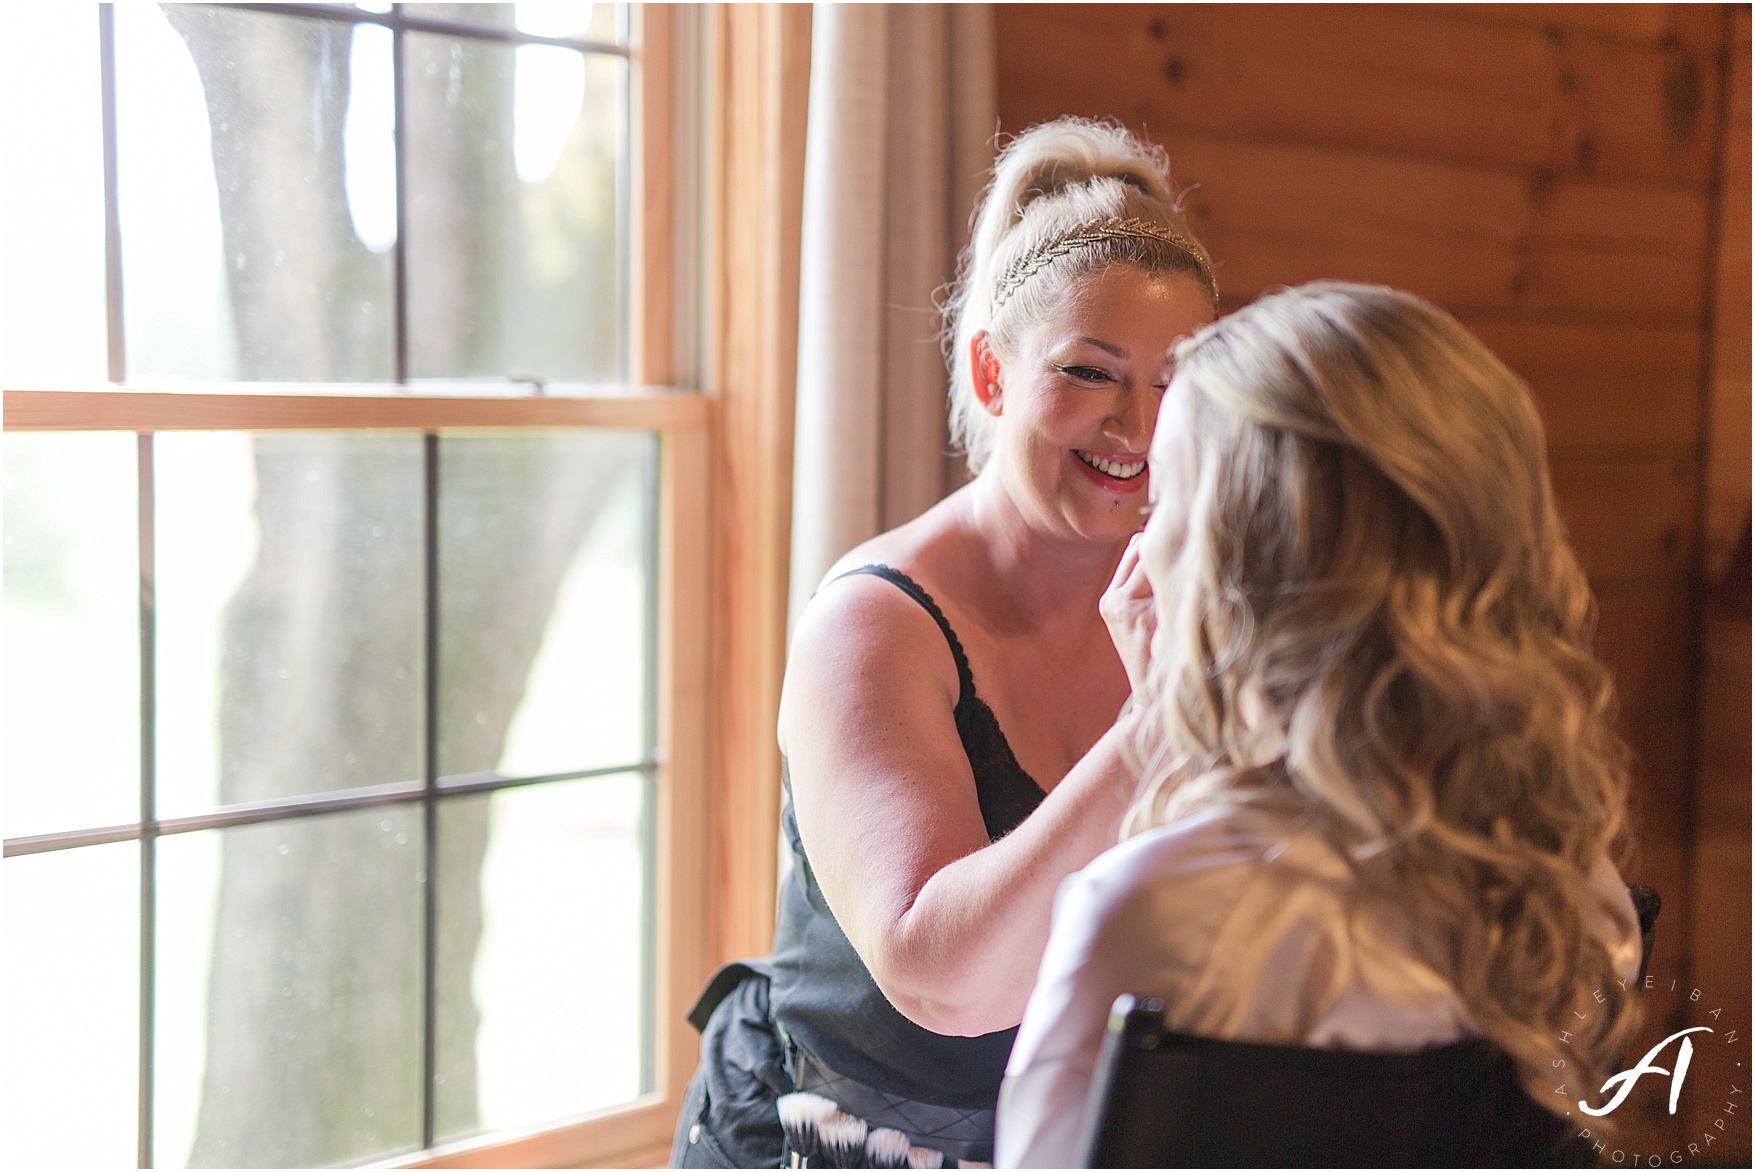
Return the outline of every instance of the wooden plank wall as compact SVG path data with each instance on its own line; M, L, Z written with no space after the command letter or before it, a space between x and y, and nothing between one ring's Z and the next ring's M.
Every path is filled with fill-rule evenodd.
M1751 638L1749 572L1751 453L1751 76L1750 9L1735 11L1729 56L1728 105L1722 156L1718 244L1715 263L1717 325L1713 328L1708 402L1704 518L1707 593L1700 695L1697 810L1691 907L1693 984L1710 991L1732 990L1747 1004L1751 982L1750 952L1723 945L1751 939ZM1704 1086L1722 1086L1751 1071L1747 1049L1736 1055L1720 1046L1699 1051ZM1704 1133L1722 1114L1723 1101L1693 1099L1684 1124L1684 1134ZM1750 1154L1746 1129L1734 1155L1747 1164Z
M1709 871L1694 873L1702 795L1697 780L1703 537L1710 433L1714 433L1712 535L1741 526L1749 507L1749 9L1711 6L1394 6L997 5L999 117L1006 133L1066 113L1115 118L1166 146L1196 227L1214 254L1229 308L1270 287L1327 276L1383 282L1416 291L1453 311L1531 384L1544 414L1561 510L1600 598L1599 650L1617 675L1625 732L1637 755L1637 813L1642 853L1633 877L1656 885L1667 899L1654 969L1741 982L1723 994L1748 1011L1748 704L1741 708L1740 782L1713 789L1740 814L1740 880L1731 836L1717 836ZM1683 1134L1656 1094L1632 1134L1648 1153ZM1740 908L1741 936L1702 921L1690 907L1697 886ZM1749 1159L1747 1116L1732 1161ZM1741 67L1727 85L1720 75L1731 60ZM1747 697L1747 625L1741 679Z

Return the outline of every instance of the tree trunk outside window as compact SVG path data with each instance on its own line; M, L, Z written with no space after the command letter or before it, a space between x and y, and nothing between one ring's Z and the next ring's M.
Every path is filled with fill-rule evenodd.
M423 820L418 806L398 806L224 831L209 1000L207 1062L191 1163L200 1166L310 1166L365 1158L421 1141ZM255 438L260 554L225 614L220 723L220 801L234 803L419 778L424 770L420 440L288 433ZM385 282L391 254L372 254L352 235L342 156L351 26L166 4L165 12L192 52L206 94L242 379L388 379L389 322L350 309ZM441 524L468 543L442 566L439 761L445 774L494 768L566 569L628 459L623 445L589 461L538 436L472 443L441 465ZM457 371L488 368L508 266L521 263L512 212L493 203L513 190L511 54L466 51L468 69L406 72L406 134L440 142L409 175L407 240L442 238L451 250L445 266L428 266L412 331ZM439 882L437 1113L442 1135L467 1132L477 1117L474 1042L479 1016L470 989L480 930L480 870L489 832L484 803L446 814ZM486 5L457 15L507 23L511 7Z

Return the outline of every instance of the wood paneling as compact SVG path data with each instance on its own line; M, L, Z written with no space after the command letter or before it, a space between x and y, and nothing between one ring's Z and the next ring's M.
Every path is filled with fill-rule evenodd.
M1705 632L1697 785L1686 931L1691 941L1688 973L1691 983L1730 1009L1713 1042L1698 1049L1692 1078L1718 1093L1734 1084L1748 1091L1751 970L1748 943L1751 937L1751 624L1747 612L1733 613L1712 606L1708 612ZM1750 1142L1748 1107L1727 1118L1719 1109L1724 1099L1689 1098L1683 1117L1685 1134L1697 1137L1717 1119L1725 1117L1732 1153L1746 1160ZM1741 1031L1742 1046L1726 1041L1730 1028Z
M1619 724L1631 752L1631 774L1633 783L1632 816L1643 843L1678 839L1687 821L1693 736L1687 709L1679 703L1624 710ZM1667 899L1681 899L1684 889L1673 884L1663 889ZM1683 922L1678 916L1665 924L1679 939Z
M1706 566L1709 577L1719 574L1749 517L1751 465L1750 423L1751 415L1751 77L1750 9L1744 6L1735 12L1730 58L1732 66L1727 88L1730 103L1725 131L1716 269L1715 318L1723 325L1712 333L1708 469L1705 525L1708 547Z
M1009 129L1066 113L1113 117L1156 133L1203 133L1267 142L1321 142L1343 151L1432 158L1508 170L1702 184L1710 172L1710 55L1717 37L1709 28L1703 44L1671 39L1670 13L1645 14L1615 29L1576 23L1576 15L1551 8L1537 20L1435 7L1130 5L1018 5L1000 13L999 70L1002 117Z
M1572 316L1655 323L1689 322L1698 317L1702 303L1707 210L1706 191L1472 168L1421 158L1390 158L1313 145L1238 141L1178 130L1165 135L1177 183L1198 185L1185 202L1192 222L1214 256L1222 293L1228 302L1248 301L1265 288L1326 277L1379 282L1410 289L1464 314Z
M1570 542L1588 574L1596 581L1633 578L1656 578L1675 582L1690 571L1696 522L1698 463L1692 447L1666 449L1636 449L1630 454L1600 449L1577 449L1557 452L1551 462L1551 478Z
M1529 385L1542 413L1550 445L1557 448L1696 445L1700 428L1699 379L1702 350L1698 325L1577 324L1522 318L1485 318L1463 314L1463 322Z
M1623 711L1652 707L1689 709L1692 696L1690 650L1699 597L1686 581L1671 580L1654 582L1606 583L1599 587L1599 622L1596 642L1597 652L1614 675Z
M1569 3L1561 4L1484 4L1458 10L1476 18L1660 47L1673 43L1710 54L1716 49L1721 37L1721 13L1716 6L1705 4L1601 3L1597 4Z
M1734 9L1729 46L1728 107L1720 168L1721 184L1710 376L1707 381L1706 477L1703 515L1707 552L1704 564L1710 590L1703 631L1693 847L1689 911L1690 977L1707 997L1730 1007L1713 1040L1728 1039L1728 1028L1740 1029L1743 1043L1704 1046L1697 1052L1693 1077L1714 1091L1736 1085L1748 1090L1751 975L1751 627L1748 598L1748 545L1736 556L1738 541L1747 542L1750 511L1750 218L1751 146L1750 9ZM1694 1097L1684 1112L1684 1135L1701 1136L1722 1121L1727 1127L1728 1160L1749 1161L1751 1109L1741 1102L1736 1112L1723 1112L1724 1100Z
M1630 710L1624 709L1620 725L1631 751L1629 818L1636 850L1624 876L1629 883L1643 883L1658 889L1664 900L1651 971L1672 974L1686 968L1690 942L1690 890L1686 839L1691 785L1692 726L1688 709L1681 703Z

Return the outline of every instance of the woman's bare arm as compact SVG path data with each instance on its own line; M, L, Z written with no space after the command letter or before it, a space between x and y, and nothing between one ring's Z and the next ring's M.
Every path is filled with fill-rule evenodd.
M851 577L826 590L807 607L795 630L781 710L781 744L789 759L795 814L813 869L835 916L886 996L905 1016L936 1033L973 1036L1009 1027L1019 1022L1046 945L1053 897L1062 879L1114 844L1133 782L1118 750L1125 727L1111 728L1015 831L990 845L953 715L958 689L955 665L941 631L923 610L887 582Z

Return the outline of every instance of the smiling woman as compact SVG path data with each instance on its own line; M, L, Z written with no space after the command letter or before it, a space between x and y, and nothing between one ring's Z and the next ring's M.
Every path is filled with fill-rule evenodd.
M831 569L795 627L778 724L787 800L782 823L791 855L772 956L731 967L712 983L692 1019L704 1027L702 1066L685 1101L672 1162L688 1166L783 1166L786 1154L810 1155L805 1134L783 1134L780 1112L829 1100L874 1131L870 1159L906 1141L918 1166L990 1160L998 1082L1046 940L1051 900L1059 881L1115 842L1127 792L1119 712L1132 687L1125 664L1144 659L1120 605L1114 639L1097 605L1107 582L1119 601L1138 585L1131 561L1115 572L1145 506L1145 461L1172 343L1212 320L1216 299L1211 263L1178 212L1162 155L1116 127L1066 119L1022 134L999 159L954 304L953 425L979 475L919 518L856 547ZM802 1090L820 1099L780 1100Z
M1023 502L1040 514L1058 513L1065 527L1095 540L1123 541L1137 528L1146 482L1146 452L1157 404L1169 376L1165 342L1210 319L1212 308L1206 292L1181 274L1154 274L1128 264L1074 281L1061 293L1059 311L1015 328L1015 337L978 336L972 340L972 393L992 419L1008 413L1014 418L990 440L1005 461L1035 467L1013 487Z

